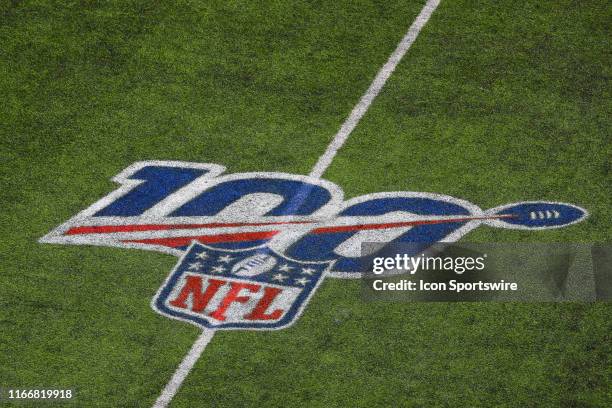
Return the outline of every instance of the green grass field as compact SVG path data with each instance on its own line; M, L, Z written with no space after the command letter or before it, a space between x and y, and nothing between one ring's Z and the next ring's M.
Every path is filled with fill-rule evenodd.
M149 302L177 260L173 256L152 252L100 247L38 244L37 239L117 187L110 179L135 160L175 160L222 164L232 172L267 171L307 174L423 6L424 1L251 2L247 1L11 1L0 1L0 162L2 215L0 249L0 388L74 387L77 398L64 405L79 407L150 407L200 332L196 327L162 317L151 310ZM347 198L379 191L427 191L460 197L487 208L522 200L553 200L581 205L591 213L586 221L560 230L518 231L480 227L462 239L473 242L609 242L611 237L610 30L612 7L604 1L560 1L536 2L444 0L323 177L343 187ZM171 407L388 407L611 407L611 308L609 303L368 303L361 300L359 280L326 279L296 325L278 332L218 332L173 400Z

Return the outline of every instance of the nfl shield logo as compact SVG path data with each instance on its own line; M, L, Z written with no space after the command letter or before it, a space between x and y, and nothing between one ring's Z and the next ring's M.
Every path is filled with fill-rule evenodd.
M302 310L323 279L332 262L301 262L286 257L265 246L241 250L228 250L214 248L194 242L183 256L157 293L152 302L153 309L165 316L184 321L203 327L213 329L280 329L292 324L299 316Z

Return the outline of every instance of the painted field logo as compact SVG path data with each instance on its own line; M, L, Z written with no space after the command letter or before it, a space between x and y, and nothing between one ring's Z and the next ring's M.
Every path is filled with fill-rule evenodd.
M153 300L152 307L163 315L213 329L279 329L293 323L322 280L329 263L306 263L292 260L265 247L235 251L221 250L195 243L190 246Z
M348 278L360 277L364 260L377 254L361 254L362 242L399 243L419 243L414 250L420 252L436 242L454 242L480 225L504 228L534 230L564 227L582 220L588 215L584 209L571 204L537 201L512 203L486 210L466 201L441 194L409 192L380 192L345 200L341 188L330 182L313 177L280 173L244 173L221 175L225 169L215 164L152 161L135 163L114 178L120 187L48 234L40 240L47 243L100 245L161 251L183 257L160 291L152 306L161 314L211 328L281 328L293 322L323 277L323 269L331 264L326 276ZM314 269L312 276L296 272Z

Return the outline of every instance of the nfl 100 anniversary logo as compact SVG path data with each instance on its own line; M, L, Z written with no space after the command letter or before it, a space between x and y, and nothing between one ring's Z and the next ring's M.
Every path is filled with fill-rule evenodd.
M221 175L225 169L220 165L162 161L136 162L113 179L122 186L52 231L39 241L46 243L101 245L159 251L179 256L180 260L152 300L152 308L164 316L185 321L209 329L279 329L294 323L324 277L356 278L361 275L362 260L377 254L361 254L361 242L416 243L414 250L420 252L437 242L454 242L479 225L506 228L533 230L563 227L583 220L587 215L586 210L571 204L539 201L513 203L486 210L464 200L438 194L409 192L380 192L345 200L341 188L330 182L313 177L279 173L242 173Z

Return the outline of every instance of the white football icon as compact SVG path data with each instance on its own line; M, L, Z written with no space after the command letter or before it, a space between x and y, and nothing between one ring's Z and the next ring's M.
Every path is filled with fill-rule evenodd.
M272 269L277 263L275 257L265 254L256 254L239 262L232 268L231 272L237 276L250 277L264 273Z

